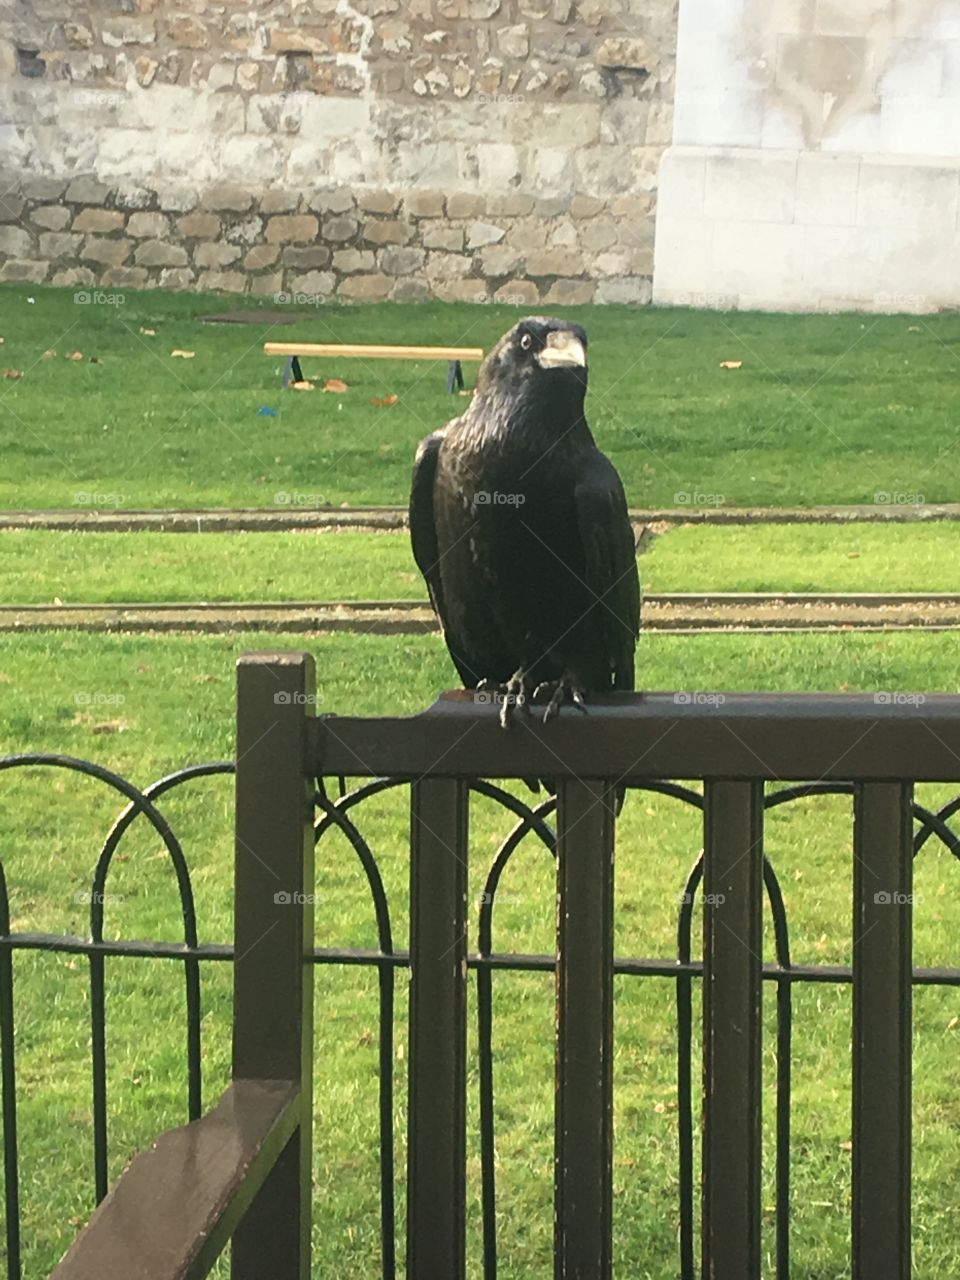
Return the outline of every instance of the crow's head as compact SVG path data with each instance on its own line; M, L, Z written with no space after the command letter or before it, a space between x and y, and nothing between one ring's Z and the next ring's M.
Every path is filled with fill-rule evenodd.
M478 396L490 399L509 400L519 408L538 404L555 410L564 404L577 415L581 413L587 385L587 335L582 327L569 321L539 317L528 317L516 324L498 343L486 358L478 374L477 385Z

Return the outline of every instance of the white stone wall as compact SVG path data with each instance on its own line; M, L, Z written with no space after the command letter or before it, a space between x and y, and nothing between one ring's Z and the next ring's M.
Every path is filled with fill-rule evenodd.
M680 11L674 137L661 165L653 300L723 307L929 311L960 303L960 0L682 0Z

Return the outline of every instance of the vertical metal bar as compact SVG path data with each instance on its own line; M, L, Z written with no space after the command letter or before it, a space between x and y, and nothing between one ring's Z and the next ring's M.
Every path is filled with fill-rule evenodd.
M790 1269L791 1181L791 1108L792 1086L792 989L789 981L780 978L777 987L777 1021L776 1054L777 1070L776 1101L776 1280L789 1280Z
M692 974L681 971L676 981L677 1029L678 1135L679 1252L680 1280L694 1280L695 1273L692 1063L693 1051ZM680 964L690 964L692 957L691 936L694 897L703 875L702 857L689 875L681 901L677 927L677 953Z
M762 883L763 863L762 843L763 799L761 783L716 781L705 783L704 900L704 1100L702 1222L702 1273L706 1280L760 1280Z
M235 1233L232 1248L232 1280L310 1280L310 1252L312 1143L313 965L309 960L314 940L314 883L313 784L307 773L307 721L315 701L314 663L310 655L299 653L245 654L238 665L236 806L233 1078L294 1080L300 1084L300 1124Z
M790 1260L790 1191L792 1052L792 984L781 973L777 978L776 1088L776 1280L789 1280ZM775 940L777 966L782 971L791 968L788 925L785 906L777 877L770 862L764 857L764 881L770 904Z
M393 1069L394 1043L394 1008L395 982L393 965L381 964L379 971L379 1104L382 1280L396 1280L396 1238L394 1168L393 1112L394 1092Z
M906 1280L910 1276L911 1196L912 875L912 785L905 783L862 783L855 788L854 811L853 1065L853 1153L852 1244L854 1280Z
M105 1018L105 957L101 954L91 954L89 958L90 964L90 995L93 1140L94 1146L94 1179L95 1201L98 1205L106 1196L108 1189L108 1152Z
M790 1260L790 1175L792 1052L792 983L780 973L777 980L776 1088L776 1280L789 1280ZM777 967L782 971L791 968L788 924L785 906L776 873L768 860L764 858L763 872L764 882L770 905L774 934Z
M465 1274L466 1130L466 996L467 790L463 781L423 778L411 788L411 915L408 1110L407 1275L416 1280L462 1280Z
M483 1237L483 1280L497 1280L496 1170L493 1059L492 1035L493 1025L492 975L488 968L480 968L476 972L477 990L479 1103Z
M0 1085L2 1097L5 1232L6 1248L7 1280L21 1280L19 1161L16 1094L13 953L7 946L0 949ZM8 937L10 933L9 908L5 877L0 865L0 934Z
M186 1045L188 1089L188 1119L192 1121L200 1117L202 1110L201 1026L201 991L199 962L196 957L189 957L184 961L185 975L187 1038Z
M483 1238L483 1280L497 1280L496 1164L493 1054L493 1007L492 974L487 967L479 967L476 973L477 995L480 1151L481 1155L481 1187ZM482 957L492 954L492 902L484 901L480 910L478 936L478 952Z
M557 1280L608 1280L612 1272L613 929L614 795L603 782L574 780L561 783L558 795L558 916L556 1120L555 1147L555 1273Z

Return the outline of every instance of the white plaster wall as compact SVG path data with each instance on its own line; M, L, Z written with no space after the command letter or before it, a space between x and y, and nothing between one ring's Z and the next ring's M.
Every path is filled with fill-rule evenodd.
M654 300L665 303L793 309L931 310L960 303L960 0L681 0L674 137L660 170Z

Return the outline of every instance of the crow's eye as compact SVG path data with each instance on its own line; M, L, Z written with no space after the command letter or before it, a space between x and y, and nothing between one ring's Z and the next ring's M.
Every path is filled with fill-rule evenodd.
M533 336L529 333L524 333L521 338L520 343L521 348L525 351L529 351L533 344Z

